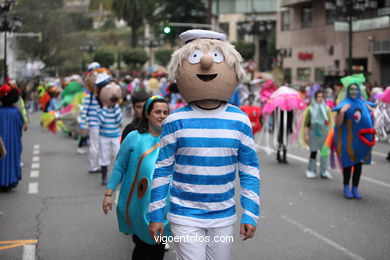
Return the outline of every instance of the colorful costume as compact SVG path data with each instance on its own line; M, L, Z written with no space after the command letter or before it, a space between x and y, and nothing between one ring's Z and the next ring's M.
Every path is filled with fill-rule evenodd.
M147 214L149 204L152 179L153 173L159 150L160 137L155 137L148 133L141 134L137 131L132 131L122 142L114 168L107 188L114 190L121 181L120 194L117 207L117 218L120 231L126 234L135 234L145 242L149 244L155 244L148 231L149 222ZM169 235L168 222L165 218L164 223L165 227L164 231L165 235Z
M371 164L371 152L375 142L375 131L373 128L373 121L371 113L368 107L375 105L361 98L364 92L362 84L366 80L362 74L344 77L341 80L344 86L343 93L347 96L331 111L337 111L336 124L334 130L334 140L343 170L344 182L344 197L348 199L354 198L359 199L363 198L358 191L358 186L362 170L362 164ZM352 190L350 190L349 185L352 171L353 171L352 186ZM337 125L339 117L343 116L342 125ZM347 105L351 106L346 110L342 108Z
M342 167L348 167L360 162L367 164L371 164L371 155L372 147L375 143L375 131L373 128L373 119L367 105L374 107L375 105L372 103L362 99L362 92L364 91L361 86L364 78L360 77L349 76L341 79L345 89L344 92L347 96L331 111L339 111L345 104L350 104L351 106L345 114L343 125L341 127L335 126L334 131L334 139ZM357 84L359 87L359 94L357 98L351 98L347 92L348 87L352 84Z

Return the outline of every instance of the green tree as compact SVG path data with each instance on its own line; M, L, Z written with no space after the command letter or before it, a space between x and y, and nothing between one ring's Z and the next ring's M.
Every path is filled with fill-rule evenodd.
M170 60L171 56L173 52L173 50L169 49L162 49L155 51L155 57L157 61L157 63L165 67L168 63Z
M115 60L115 55L111 52L109 52L104 50L100 50L96 52L95 51L94 57L94 61L96 61L100 63L103 67L109 68L110 66L114 64Z
M148 60L148 56L144 50L142 49L131 49L123 53L122 54L123 60L126 65L127 65L132 69L134 69L142 67Z
M149 18L154 10L156 10L156 6L157 0L113 0L112 4L112 8L117 17L125 20L131 29L131 46L135 48L137 46L138 38L138 33L144 22L144 20L153 19Z
M252 60L255 53L255 47L253 43L249 43L241 41L237 41L239 42L235 42L231 43L235 46L236 49L241 55L245 61Z

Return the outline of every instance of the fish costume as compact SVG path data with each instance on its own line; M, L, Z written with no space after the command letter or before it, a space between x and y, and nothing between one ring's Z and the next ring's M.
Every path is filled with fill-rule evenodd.
M341 79L341 81L344 87L341 94L346 96L332 111L340 111L345 104L350 104L350 108L346 112L344 118L344 122L340 128L335 124L334 131L334 140L340 161L343 168L351 166L361 162L365 164L371 164L371 154L372 148L375 144L375 131L373 127L373 121L370 110L366 106L376 107L373 103L361 99L364 92L362 85L365 81L364 74L358 74L356 75L348 76ZM351 98L348 89L352 84L356 84L359 88L359 92L357 98Z
M149 233L148 209L150 200L150 193L153 174L157 157L159 153L160 137L155 137L148 133L140 133L137 131L132 131L123 141L111 176L107 188L115 190L120 181L122 182L117 207L117 218L120 231L126 234L136 234L140 239L149 244L155 244ZM164 219L164 226L165 234L170 235L169 231L168 220Z

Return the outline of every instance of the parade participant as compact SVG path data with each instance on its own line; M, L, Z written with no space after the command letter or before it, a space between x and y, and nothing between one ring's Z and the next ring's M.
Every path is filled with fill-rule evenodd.
M1 104L0 109L0 135L3 139L4 145L7 152L4 158L0 159L0 187L1 191L10 191L11 189L16 187L21 178L21 163L22 143L22 139L23 117L19 110L14 106L17 101L18 103L19 94L16 88L4 83L0 88L0 100Z
M97 115L99 122L99 163L102 175L102 185L107 185L107 170L112 158L116 158L118 152L120 147L120 126L123 120L122 114L120 109L118 103L123 93L120 87L111 77L111 76L105 73L102 73L98 75L95 83L97 88L97 100L100 105L97 111Z
M361 199L362 197L358 191L358 186L362 170L362 164L371 164L371 152L375 142L375 131L373 128L372 107L374 104L362 99L364 89L362 86L365 80L363 73L355 75L348 76L341 79L343 86L342 94L344 98L332 111L337 111L334 133L334 139L343 169L344 185L344 197L348 199L354 198ZM351 191L349 185L351 175L353 168L352 187Z
M227 103L238 84L245 76L240 64L241 56L226 40L226 35L206 30L189 30L179 36L186 43L173 53L168 69L168 74L173 82L175 79L179 90L188 105L170 114L164 122L161 138L161 147L154 174L149 208L151 224L149 228L151 236L158 239L158 235L164 235L164 212L169 209L168 217L173 236L190 237L187 241L175 241L177 252L177 259L204 259L227 260L231 258L231 243L227 242L215 243L211 242L217 235L232 236L236 219L234 192L236 170L238 167L241 189L241 204L243 208L240 230L240 234L244 240L253 237L259 216L260 210L259 195L260 185L258 160L252 135L251 124L246 114L236 107ZM210 242L195 239L206 235L210 237ZM166 205L165 200L170 192L170 205Z
M154 260L163 259L164 255L164 244L158 244L150 237L148 228L149 224L147 216L150 199L151 183L154 169L157 158L159 152L160 138L163 120L168 116L168 103L162 96L154 96L149 98L143 108L140 123L137 127L137 131L131 131L123 141L108 184L103 202L103 210L106 215L112 208L112 195L119 183L121 182L121 186L117 209L117 218L120 231L126 234L133 234L133 239L135 246L132 257L133 260ZM168 231L168 221L164 220L164 226Z
M246 113L248 116L251 122L252 126L252 134L255 135L256 133L261 131L260 117L261 113L260 107L258 106L253 105L254 100L255 96L254 94L250 94L247 99L248 100L248 104L240 107L242 111Z
M149 94L142 90L139 91L134 93L131 98L132 106L133 106L134 116L133 120L125 127L122 133L121 140L122 143L125 138L131 131L135 130L139 123L142 116L142 110L145 103L149 97Z
M309 145L310 151L310 156L308 168L306 172L306 178L312 178L316 177L316 161L317 151L322 149L330 128L332 124L331 123L332 118L330 109L325 104L323 91L319 89L313 94L310 106L304 111L303 122L302 130L304 131L304 139L307 145ZM321 177L327 179L333 178L327 169L328 163L328 154L321 153L320 158L320 171Z
M53 83L52 83L48 86L47 90L47 94L51 97L50 98L44 110L44 112L47 112L55 110L56 106L58 105L58 101L57 99L60 93L57 86Z
M90 81L94 70L100 68L100 63L94 62L88 65L88 75L86 79L88 91L87 95L83 101L81 115L80 125L81 135L84 137L89 136L89 156L88 154L89 166L88 173L100 173L99 160L98 162L99 154L99 120L97 116L97 110L99 106L95 93L95 83Z

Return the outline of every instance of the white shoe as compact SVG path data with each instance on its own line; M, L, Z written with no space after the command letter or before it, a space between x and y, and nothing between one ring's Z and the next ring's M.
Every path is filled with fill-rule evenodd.
M86 152L87 151L82 148L78 148L77 150L77 154L85 154Z
M309 178L315 178L316 177L316 173L311 171L306 171L306 177Z
M325 173L321 173L321 178L328 179L332 179L332 178L331 174L327 171L323 172Z
M168 243L167 241L165 244L164 250L165 248L165 251L167 251L171 248L170 247Z

